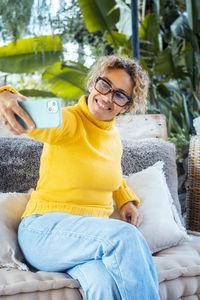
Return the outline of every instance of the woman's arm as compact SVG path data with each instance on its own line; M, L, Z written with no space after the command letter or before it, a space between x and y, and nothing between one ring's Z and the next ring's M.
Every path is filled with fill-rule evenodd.
M2 87L0 90L0 122L4 122L6 127L14 134L18 135L25 134L34 139L42 142L51 143L56 143L65 138L70 138L74 136L76 132L77 126L77 120L74 114L66 109L62 109L62 116L63 122L61 126L56 128L39 129L35 129L35 126L33 121L25 111L17 104L21 101L25 101L30 100L17 92L17 91L10 87ZM15 114L20 116L28 126L31 130L26 130L22 125L18 123L14 115Z
M138 227L141 224L142 220L142 216L138 210L137 209L140 203L140 201L133 191L128 187L124 178L123 177L122 183L119 188L115 191L113 193L113 198L115 201L118 207L121 219L122 220L132 224Z
M134 203L136 207L139 206L140 202L139 198L138 198L132 190L128 187L124 178L123 179L121 184L117 190L113 192L113 198L115 201L118 207L119 210L125 203L130 201L134 201Z

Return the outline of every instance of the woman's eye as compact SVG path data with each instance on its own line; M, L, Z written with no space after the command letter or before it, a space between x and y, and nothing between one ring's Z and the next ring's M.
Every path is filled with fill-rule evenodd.
M108 83L101 79L99 80L99 84L100 84L102 88L106 89L110 89L110 87Z
M117 98L121 100L125 100L126 96L119 92L116 92L115 94Z
M103 81L102 80L101 84L103 88L108 89L109 89L109 87L107 83Z

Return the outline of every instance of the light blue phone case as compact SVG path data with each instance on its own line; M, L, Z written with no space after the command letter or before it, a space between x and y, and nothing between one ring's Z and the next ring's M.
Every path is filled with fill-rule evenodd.
M37 129L38 128L53 128L61 126L62 122L61 102L60 99L43 99L41 100L32 100L19 102L19 104L29 115L34 122ZM17 120L24 128L28 129L28 127L26 123L17 115L15 115L15 116Z

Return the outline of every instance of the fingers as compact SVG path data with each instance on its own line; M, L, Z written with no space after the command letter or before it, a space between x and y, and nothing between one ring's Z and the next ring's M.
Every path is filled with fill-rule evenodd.
M127 222L127 219L125 213L120 213L120 219L123 221Z
M137 210L137 213L133 212L129 213L123 212L120 214L121 218L121 220L122 220L131 224L137 227L139 227L142 222L143 218L143 215L139 212Z
M131 213L123 212L119 215L121 216L121 220L122 220L129 223L133 225L136 225L137 222L136 221L137 219L134 213Z
M18 94L18 101L28 101L29 99L23 95L22 94Z
M138 216L136 214L132 215L132 216L128 218L128 222L133 225L136 226L137 224Z
M138 227L139 227L142 222L143 218L143 216L140 212L137 218L137 220L135 226Z
M21 134L29 132L16 120L15 115L16 114L21 117L28 126L31 129L35 128L34 122L32 120L26 112L20 107L18 103L22 101L27 101L28 99L22 95L13 94L13 93L7 91L3 91L5 92L0 93L0 120L5 122L5 126L13 133L18 135Z
M25 110L23 110L17 103L17 105L13 107L13 112L19 116L27 125L29 129L31 129L35 128L35 125L33 121ZM17 119L13 120L14 121L16 121L16 123L20 125L20 128L24 128L23 129L25 128L22 126L15 120Z
M143 218L142 214L138 212L138 214L133 215L131 219L131 222L130 223L137 227L139 227L142 222Z
M23 126L18 123L15 117L13 112L8 111L5 116L4 119L6 122L5 126L13 133L18 135L29 132L23 127Z

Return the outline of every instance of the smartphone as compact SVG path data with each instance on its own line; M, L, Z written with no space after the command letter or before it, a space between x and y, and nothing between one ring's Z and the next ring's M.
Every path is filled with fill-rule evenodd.
M54 99L50 99L34 100L22 101L18 103L29 115L35 124L36 128L40 129L43 128L53 128L61 126L62 122L62 118L61 103L60 99ZM27 125L19 116L15 114L15 116L17 120L24 128L28 129Z

